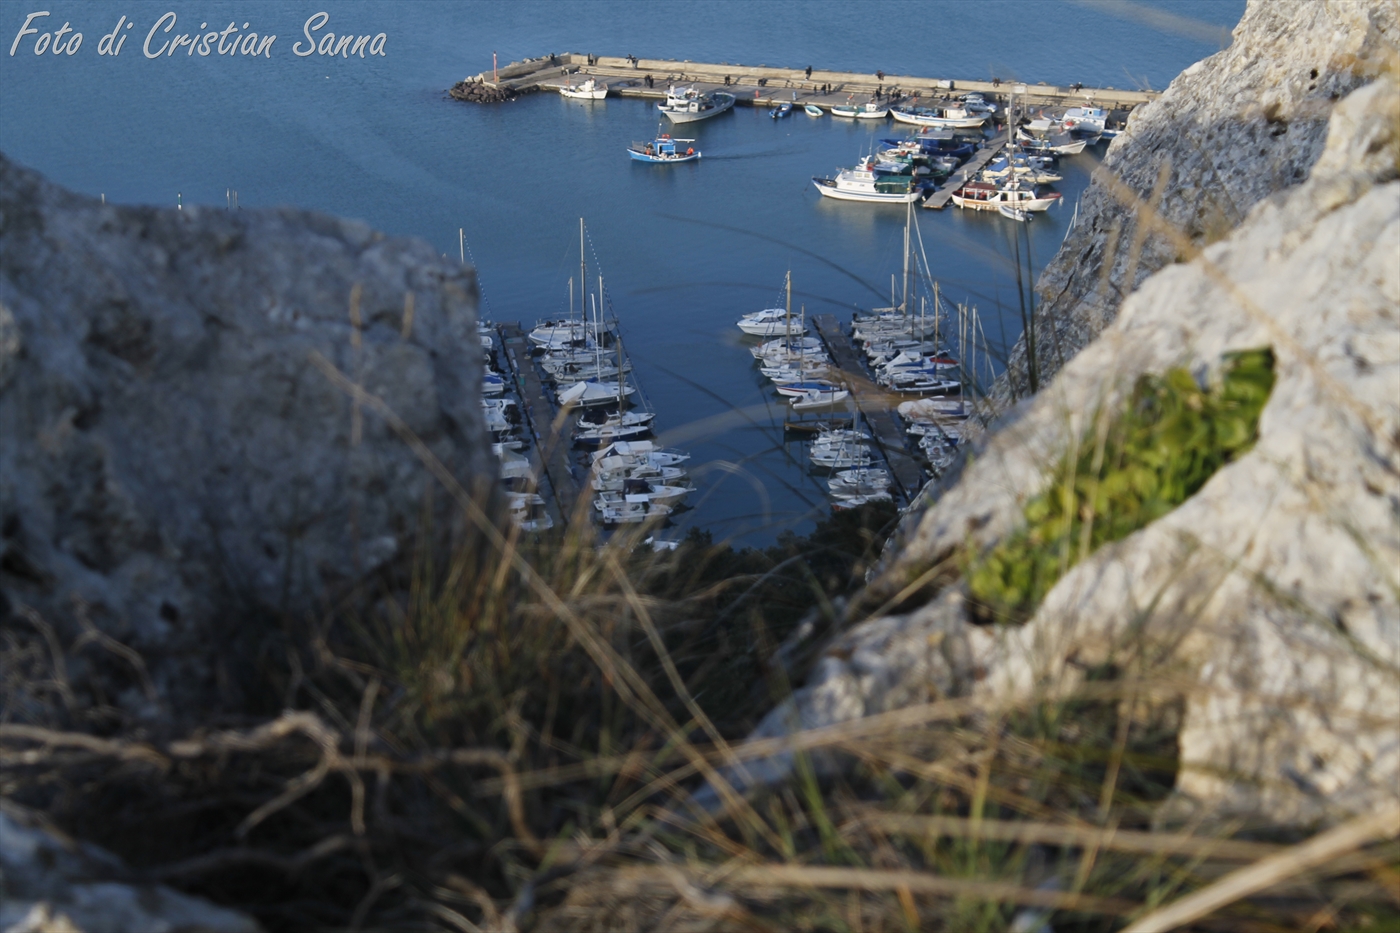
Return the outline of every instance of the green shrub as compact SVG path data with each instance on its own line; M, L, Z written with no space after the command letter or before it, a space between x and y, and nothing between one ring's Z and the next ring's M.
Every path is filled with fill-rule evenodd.
M982 615L1001 622L1022 622L1029 618L1051 587L1072 566L1105 543L1118 540L1166 514L1190 497L1220 468L1248 451L1256 439L1259 416L1274 383L1272 351L1266 348L1228 354L1219 387L1203 390L1187 370L1178 367L1164 374L1140 376L1124 411L1109 422L1090 426L1079 446L1056 465L1048 489L1025 504L1025 527L969 563L968 582L970 592Z

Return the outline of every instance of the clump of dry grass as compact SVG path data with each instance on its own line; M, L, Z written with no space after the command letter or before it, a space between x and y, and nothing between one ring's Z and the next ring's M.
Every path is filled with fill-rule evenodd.
M308 624L284 619L286 633L241 686L243 695L280 699L281 715L260 715L266 701L189 730L173 721L139 723L115 713L103 726L87 692L69 684L66 659L72 651L35 612L6 627L0 658L5 688L0 716L0 790L122 854L141 878L166 881L253 913L270 928L430 927L522 922L521 892L549 873L577 834L595 830L679 793L687 773L713 774L716 749L744 733L787 683L773 655L789 628L856 587L886 532L893 512L874 509L828 521L821 542L791 538L765 552L715 546L697 534L673 552L656 553L626 533L602 549L586 527L532 540L481 521L446 554L426 543L398 578L378 579ZM145 685L139 656L108 677Z

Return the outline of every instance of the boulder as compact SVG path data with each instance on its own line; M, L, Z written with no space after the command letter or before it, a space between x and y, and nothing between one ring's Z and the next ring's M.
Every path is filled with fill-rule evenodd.
M1002 423L943 494L892 547L864 603L889 598L923 577L937 589L924 607L862 621L827 649L802 689L765 719L758 734L771 736L855 719L934 698L968 697L979 710L1075 689L1089 671L1109 664L1171 676L1184 707L1179 733L1180 768L1171 813L1218 819L1238 817L1298 828L1339 820L1391 801L1400 780L1400 324L1400 85L1388 75L1348 96L1332 113L1326 146L1305 184L1260 201L1237 228L1188 262L1171 265L1148 278L1096 340L1066 364L1051 384ZM1138 377L1184 366L1204 385L1214 381L1226 352L1271 347L1276 377L1251 450L1221 468L1179 507L1119 541L1102 546L1063 574L1024 625L977 625L969 612L956 556L980 553L1024 525L1024 504L1045 489L1048 469L1086 436L1099 410L1120 410ZM765 782L787 774L788 762L778 757L750 770Z
M67 192L0 156L0 625L54 627L63 644L86 632L87 650L68 659L70 679L82 681L86 661L117 641L137 651L146 668L144 688L129 665L124 695L107 698L131 712L171 711L223 684L256 620L296 618L322 610L348 586L402 554L423 517L430 474L398 432L328 376L331 367L384 403L466 488L490 488L495 469L479 406L482 360L476 329L474 274L417 241L389 238L360 223L293 209L242 211L117 206ZM445 520L448 496L431 500Z
M102 933L113 930L142 931L146 933L256 933L262 928L249 916L176 891L166 886L132 880L132 873L115 855L92 845L74 840L48 825L38 814L0 799L0 931L7 933Z

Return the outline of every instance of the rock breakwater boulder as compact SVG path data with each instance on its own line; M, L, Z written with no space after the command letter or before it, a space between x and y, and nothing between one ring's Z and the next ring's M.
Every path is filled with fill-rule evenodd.
M426 243L385 237L360 223L292 209L231 212L193 206L182 210L115 206L67 192L0 156L0 623L32 630L34 610L68 645L87 628L89 650L68 659L68 677L81 683L96 631L136 650L146 662L147 688L106 700L133 711L178 710L186 700L228 684L254 619L299 617L324 609L343 587L403 553L424 515L427 471L394 430L327 377L330 366L380 400L468 487L488 484L496 468L484 432L479 401L481 370L473 272L440 259Z
M493 85L478 79L466 79L453 86L448 92L452 98L460 101L478 103L497 103L515 99L519 95L515 89L507 85Z

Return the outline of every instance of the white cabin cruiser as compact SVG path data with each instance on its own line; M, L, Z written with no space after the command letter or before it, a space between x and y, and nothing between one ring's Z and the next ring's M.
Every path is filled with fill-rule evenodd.
M871 159L852 168L840 170L835 177L813 177L812 181L819 192L825 197L841 200L881 203L910 203L922 197L923 191L909 175L891 175L875 172L876 163Z

